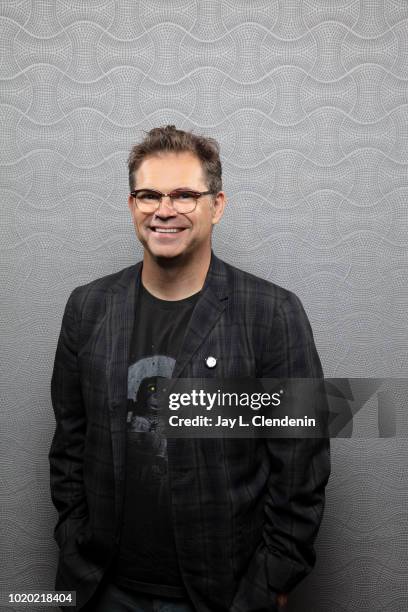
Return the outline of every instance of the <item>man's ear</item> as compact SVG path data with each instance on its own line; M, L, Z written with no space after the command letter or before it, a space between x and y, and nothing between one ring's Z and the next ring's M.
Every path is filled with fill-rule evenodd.
M128 207L132 215L133 215L133 211L135 203L134 197L129 194L127 199Z
M212 202L212 225L217 224L220 220L222 218L227 201L225 193L223 191L219 191Z

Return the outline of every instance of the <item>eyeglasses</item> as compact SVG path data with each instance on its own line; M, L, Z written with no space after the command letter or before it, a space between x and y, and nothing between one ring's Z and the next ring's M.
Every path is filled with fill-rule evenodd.
M130 195L135 198L137 207L143 212L149 213L154 212L160 207L162 198L168 196L170 199L174 210L180 213L186 213L193 212L196 207L198 199L202 196L216 193L212 191L206 191L202 192L191 190L181 189L177 189L167 194L155 190L145 189L140 189L130 192Z

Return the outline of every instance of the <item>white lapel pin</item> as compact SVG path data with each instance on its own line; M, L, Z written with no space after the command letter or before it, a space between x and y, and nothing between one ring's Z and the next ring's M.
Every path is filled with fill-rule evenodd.
M209 368L214 368L216 365L217 361L215 357L211 356L208 356L206 360L206 366Z

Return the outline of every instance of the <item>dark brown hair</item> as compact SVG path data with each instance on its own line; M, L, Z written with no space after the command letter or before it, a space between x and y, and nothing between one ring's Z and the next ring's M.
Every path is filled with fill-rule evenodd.
M129 183L131 192L135 187L135 173L145 158L152 155L168 152L191 152L197 156L201 162L203 167L204 177L207 183L207 189L216 193L222 189L222 168L219 153L219 144L215 139L208 137L197 135L189 131L178 130L173 124L160 127L154 128L147 132L145 138L139 143L133 146L128 157Z

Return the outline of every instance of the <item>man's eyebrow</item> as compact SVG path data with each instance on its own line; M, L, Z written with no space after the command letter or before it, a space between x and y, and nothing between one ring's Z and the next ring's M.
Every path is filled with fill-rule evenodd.
M141 190L146 190L160 192L157 188L149 187L139 187L136 189Z
M171 191L185 190L192 191L200 191L195 188L188 186L183 186L175 188Z

